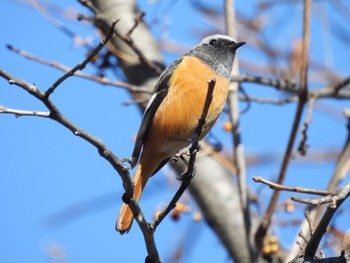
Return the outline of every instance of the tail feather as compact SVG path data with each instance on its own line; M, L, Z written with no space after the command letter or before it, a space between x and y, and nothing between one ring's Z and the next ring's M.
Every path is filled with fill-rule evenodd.
M123 203L118 216L116 223L116 230L122 234L127 233L130 231L132 225L133 219L133 215L131 210L127 204ZM143 171L141 163L138 164L133 180L135 185L134 188L134 197L137 201L140 199L142 191L146 184L150 176L144 173L146 171Z

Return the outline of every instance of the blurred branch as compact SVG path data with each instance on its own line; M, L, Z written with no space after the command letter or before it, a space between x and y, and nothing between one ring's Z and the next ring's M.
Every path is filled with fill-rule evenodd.
M293 201L301 202L302 203L309 204L317 206L324 204L331 203L331 207L333 207L337 206L338 202L343 201L349 196L350 192L350 183L348 183L342 187L335 192L327 195L325 197L321 197L312 199L301 198L293 196L291 197ZM328 191L323 191L326 192L330 192Z
M232 125L233 151L233 161L237 171L238 185L241 207L244 220L243 222L245 233L245 238L242 243L247 251L249 258L243 260L247 262L252 262L256 260L255 257L256 252L251 245L250 236L251 238L251 221L248 203L248 196L245 154L244 151L239 124L240 113L239 108L239 82L232 82L231 85L227 100L229 117ZM237 39L236 20L234 0L225 0L224 2L225 22L226 34L235 39ZM239 74L239 63L237 55L233 65L233 66L231 75L235 76Z
M74 76L80 77L86 79L92 80L104 85L110 85L116 87L121 87L126 89L130 91L150 93L149 89L133 85L130 84L122 81L113 81L105 77L95 76L87 74L82 72L76 71L75 73L74 71ZM16 53L28 59L39 63L45 65L50 66L57 69L67 73L73 71L73 69L59 63L53 61L49 61L45 59L40 58L20 49L17 48L12 45L7 45L7 48L11 51Z
M349 114L347 109L344 112L345 117L347 120L347 136L342 150L338 157L336 164L336 167L326 189L334 193L336 188L339 184L344 178L350 169L350 111ZM322 203L330 201L332 198L332 196L328 196L328 197L316 199L308 199L295 197L291 198L295 201L301 202L314 205L318 205ZM311 210L310 215L310 219L311 217L313 222L318 222L324 212L324 208L321 206ZM295 245L293 245L287 258L290 259L294 257L298 254L299 248ZM301 231L307 231L305 220L300 227ZM295 243L304 244L308 244L297 238L296 239Z
M276 88L276 90L294 94L298 95L300 90L296 88L296 84L292 80L284 79L275 79L257 76L253 76L248 74L242 74L230 77L232 82L248 83L252 83L266 86ZM308 90L308 101L314 99L316 100L324 98L350 99L350 89L348 89L350 82L350 77L347 77L334 84L329 86L317 89ZM299 96L291 96L290 98L286 98L284 103L284 99L280 101L273 100L261 98L255 98L253 97L252 101L260 102L264 103L266 99L266 103L284 104L285 103L297 100ZM244 100L249 100L247 99L241 99Z
M115 32L119 39L121 39L134 53L138 58L141 63L146 66L151 70L158 75L162 74L162 69L157 64L150 60L144 55L144 51L141 50L135 42L132 37L132 35L137 27L144 22L143 21L144 13L140 12L134 20L133 25L127 29L125 29L129 31L120 32L119 30ZM108 25L108 17L102 12L107 10L101 11L96 5L100 4L98 0L97 1L79 0L82 4L89 8L89 9L96 14L94 18L95 24L101 28L103 32L106 31L106 25ZM118 56L118 50L115 50L112 45L112 53L114 49L116 55Z
M311 258L305 259L304 257L300 257L296 258L289 262L290 263L328 263L349 263L350 261L349 255L346 255L345 252L341 252L343 253L338 257L334 257L319 259L309 259Z
M129 45L137 55L142 63L159 75L162 73L162 69L154 63L149 60L145 57L143 52L137 46L133 40L131 36L137 26L143 21L144 13L139 13L132 28L124 35L120 34L121 33L116 32L117 36L121 39L128 45Z
M261 177L255 177L257 176L253 177L254 182L257 182L262 183L269 186L272 189L276 191L286 191L302 193L308 194L323 195L331 195L335 193L329 191L323 190L319 190L311 189L300 187L291 187L278 184L271 182Z
M284 155L281 167L278 178L276 184L282 185L286 176L287 171L289 163L293 149L298 127L300 122L305 103L307 102L308 93L307 82L308 58L309 50L310 34L309 30L311 13L311 0L304 0L303 36L303 40L302 65L300 72L300 77L299 98L294 120L289 139L287 147ZM271 219L277 203L279 196L279 191L275 191L272 196L269 204L256 233L255 238L256 244L260 251L262 247L264 238L265 238L267 231L270 226Z
M306 258L314 258L322 238L326 232L328 226L330 222L337 210L350 194L350 183L349 183L339 189L336 194L327 197L314 199L318 204L327 203L332 203L328 207L321 220L318 224L313 234L307 244L305 249L304 256Z
M298 147L297 148L298 152L303 156L305 156L308 148L309 146L307 143L307 137L308 139L307 132L308 128L312 119L312 116L316 99L317 98L311 97L310 98L308 101L308 109L306 118L303 124L303 126L301 130L301 139Z
M239 96L239 100L242 101L255 102L263 104L268 104L283 105L288 103L295 102L298 100L298 96L291 96L284 99L275 99L256 97L252 96L248 95L250 96Z
M35 0L26 0L27 3L35 9L48 21L55 27L66 35L74 40L75 42L88 48L91 48L88 42L78 35L73 32L72 30L65 26L58 20L49 13L43 5L39 1Z
M312 259L314 258L321 240L323 236L326 232L328 226L336 211L340 206L350 195L350 182L335 192L331 192L322 190L307 189L298 187L289 187L281 185L276 184L268 181L260 177L255 177L252 179L256 182L260 182L267 185L271 188L277 191L288 191L305 193L312 194L323 195L327 195L324 197L309 199L296 197L292 197L292 200L300 202L317 206L323 204L330 203L330 204L326 211L321 220L314 231L313 230L312 222L313 220L309 213L306 213L306 219L308 223L310 232L310 240L306 242L306 239L303 235L301 236L307 244L304 252L302 257L305 259ZM296 261L290 261L293 262L298 262Z
M61 77L45 92L45 96L48 98L60 84L68 78L72 76L73 76L76 71L84 69L87 64L93 59L112 37L114 33L114 29L119 20L115 20L112 24L105 38L106 39L101 40L101 41L98 46L91 51L85 60L77 65L76 66Z
M290 92L297 92L296 85L294 81L286 79L275 79L257 76L253 76L248 74L242 74L238 75L238 74L231 77L231 81L234 82L245 82L274 87L278 90L282 90Z

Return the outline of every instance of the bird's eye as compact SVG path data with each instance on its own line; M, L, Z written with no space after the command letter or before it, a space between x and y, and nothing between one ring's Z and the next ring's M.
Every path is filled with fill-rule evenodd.
M211 41L210 39L209 45L214 46L216 45L218 41L216 39L212 39Z

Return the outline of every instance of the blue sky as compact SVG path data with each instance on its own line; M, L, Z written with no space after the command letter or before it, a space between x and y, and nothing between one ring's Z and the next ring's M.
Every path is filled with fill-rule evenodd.
M48 254L58 250L68 262L143 262L146 252L140 230L135 225L130 234L121 236L114 231L114 224L121 202L122 187L120 178L108 163L99 156L95 148L51 120L34 117L23 117L1 114L0 119L0 161L0 206L2 213L0 220L0 262L50 262ZM52 25L34 9L20 2L7 0L0 2L0 15L2 19L0 26L0 67L14 76L35 84L39 89L46 90L62 73L55 69L30 61L7 50L4 45L10 44L40 57L72 67L84 59L86 51ZM131 99L123 89L99 85L93 82L77 78L70 78L61 85L51 98L67 117L83 129L98 137L121 158L130 156L133 146L132 139L138 129L140 114L135 106L122 106L123 102ZM185 240L186 256L183 262L228 262L228 256L211 230L204 222L194 223L190 215L185 215L179 223L167 218L157 230L156 239L161 256L165 259L169 258L175 246ZM250 154L265 152L279 156L284 151L296 105L276 106L253 104L249 112L242 116L241 123L246 152ZM309 131L309 141L312 151L323 149L339 150L346 136L345 123L341 116L342 109L349 106L348 102L332 101L318 104ZM199 36L194 33L194 28L204 30L210 27L187 1L177 1L169 12L165 22L151 28L157 37L167 37L173 41L180 42L186 47L190 47L199 41ZM334 168L334 160L308 165L293 162L287 178L286 184L316 188L323 188ZM155 209L171 198L176 189L170 186L167 178L161 174L152 179L140 203L149 219ZM17 87L8 85L2 78L0 84L0 105L18 109L45 111L45 107L26 92ZM275 8L275 19L286 24L285 32L274 25L267 29L266 39L278 47L288 45L300 36L300 23L289 23L285 9ZM345 77L348 72L349 48L338 41L329 40L333 53L332 66ZM90 25L70 20L49 10L66 26L84 38L94 38L93 45L98 43L97 33ZM318 61L325 61L324 44L319 24L315 18L312 23L311 56ZM259 175L272 180L279 171L279 162L248 168L249 183L253 189L259 187L250 180L251 176ZM239 50L239 56L257 64L264 64L264 58L256 53L249 45ZM219 127L228 118L222 115L215 131L225 146L225 150L230 151L230 137ZM252 85L245 85L248 94L274 96L276 92L268 88ZM237 8L246 14L253 16L255 1L237 1ZM57 5L84 13L88 12L75 1L63 0ZM296 227L284 231L282 244L288 247L297 231ZM148 22L157 14L156 7L143 3L140 7L145 10ZM296 7L290 17L300 22L301 7ZM262 205L266 203L271 190L264 188L262 196ZM167 65L179 55L165 52ZM349 222L340 218L339 225L342 229L349 229ZM85 73L97 73L93 67L88 66ZM330 108L337 118L330 117ZM286 199L290 194L283 194L281 200ZM312 87L323 84L316 81ZM245 36L238 36L241 41L245 40ZM178 19L185 16L192 19ZM159 32L165 26L165 31ZM349 207L346 201L344 207Z

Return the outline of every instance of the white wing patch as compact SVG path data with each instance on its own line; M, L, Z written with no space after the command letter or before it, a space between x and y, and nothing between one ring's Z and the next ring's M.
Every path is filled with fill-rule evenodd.
M151 107L151 106L155 99L158 94L159 93L154 93L149 100L145 110L143 116L145 116L147 112L148 112Z

